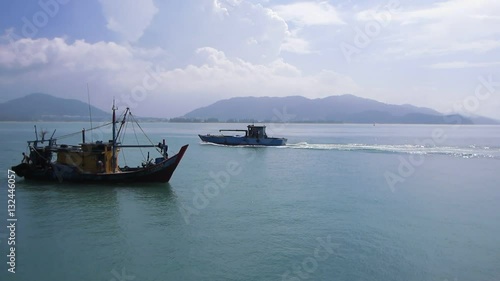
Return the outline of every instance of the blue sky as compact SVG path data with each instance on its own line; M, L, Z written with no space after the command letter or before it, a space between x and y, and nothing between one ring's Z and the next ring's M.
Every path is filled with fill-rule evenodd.
M344 94L350 94L396 104L411 104L433 108L442 112L458 112L470 115L482 115L500 119L500 1L472 1L468 0L424 1L385 0L381 1L315 1L197 0L171 1L91 0L87 1L65 0L3 1L0 5L0 102L37 92L86 101L88 83L93 104L107 110L114 96L121 107L130 106L137 115L165 117L179 116L198 107L208 105L220 99L236 96L277 96L300 95L313 98Z

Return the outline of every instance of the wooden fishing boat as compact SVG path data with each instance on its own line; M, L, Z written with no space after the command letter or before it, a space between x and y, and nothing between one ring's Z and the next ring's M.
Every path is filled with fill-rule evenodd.
M157 144L139 145L125 145L119 142L123 127L129 117L134 119L128 107L125 112L117 131L116 109L113 105L112 123L112 139L107 142L100 141L86 142L85 137L86 130L82 130L82 143L75 145L57 144L58 138L54 138L55 130L50 139L46 140L43 133L40 141L35 127L36 140L28 141L29 155L25 155L22 163L11 168L19 176L29 180L69 182L94 183L133 183L156 182L165 183L169 181L187 149L188 145L182 146L178 153L168 158L168 147L164 141ZM141 166L133 167L124 166L120 167L118 163L118 154L122 148L156 148L161 156L153 159L147 158Z

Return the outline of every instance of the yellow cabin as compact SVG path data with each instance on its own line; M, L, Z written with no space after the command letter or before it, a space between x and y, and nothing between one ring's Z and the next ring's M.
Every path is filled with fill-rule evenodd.
M117 172L117 170L113 171L113 164L112 157L113 159L112 143L106 143L98 142L96 143L84 143L79 146L69 146L61 145L57 152L57 161L58 163L76 167L83 173L110 173ZM116 151L116 155L118 154L119 150L117 147ZM117 163L117 158L114 162Z

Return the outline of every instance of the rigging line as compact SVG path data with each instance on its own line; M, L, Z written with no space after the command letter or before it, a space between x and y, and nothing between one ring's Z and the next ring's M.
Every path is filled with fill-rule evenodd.
M120 122L120 126L117 133L117 138L119 137L122 129L124 125L127 121L126 120L126 116L128 109L120 115L118 119L119 119L123 120Z
M137 125L141 130L142 132L148 140L149 140L150 144L155 145L147 135L142 128L135 118L135 115L134 117L130 111L129 115L133 118L132 119ZM161 150L157 147L156 146L156 150L161 154L162 154Z
M124 150L121 150L122 156L125 166L129 166L127 164L127 161L125 155Z
M123 132L120 142L123 143L125 136L128 123L129 122L126 122L124 128L123 127ZM124 161L125 166L128 166L127 163L125 151L124 149L121 149L121 153Z
M123 133L122 136L120 140L120 143L123 143L125 137L127 125L126 123L123 129ZM127 166L126 154L124 149L121 149L120 151L124 161L125 165Z
M123 163L125 163L125 166L129 166L127 164L127 158L125 156L125 149L120 149L121 155L122 153ZM125 127L123 129L123 134L120 140L120 143L123 143L124 138L125 140L125 134L127 129L127 125L125 122Z
M91 129L89 130L93 130L93 128L92 115L90 99L89 86L87 82L87 89L88 101L89 113L90 123ZM93 134L91 134L91 142L93 142Z
M123 143L124 141L125 136L128 124L128 122L125 122L124 126L123 127L123 133L121 135L120 143Z
M60 136L59 136L54 139L62 139L76 135L82 134L81 133L81 131L77 131L79 132L76 132ZM97 127L95 127L91 129L86 130L86 131L90 131L93 130L107 126L108 126L113 123L111 122L104 124Z
M78 132L77 132L61 136L60 136L55 139L62 139L77 135L81 134L81 131L80 131Z
M132 123L132 127L134 132L134 135L136 139L138 145L140 144L137 136L137 132L136 134L134 123ZM146 160L146 157L145 157L141 147L139 147L139 149L142 155L144 160Z

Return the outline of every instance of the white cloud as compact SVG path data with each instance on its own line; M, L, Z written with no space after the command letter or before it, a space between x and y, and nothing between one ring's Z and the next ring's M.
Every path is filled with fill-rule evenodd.
M227 8L223 7L223 6L219 0L213 0L213 9L215 13L219 13L219 14L227 16L229 14Z
M291 4L274 6L272 9L275 11L284 19L300 26L325 25L334 25L345 24L343 20L340 17L335 7L326 2L297 2Z
M43 31L61 38L22 39L18 36L10 36L15 45L4 44L5 38L0 41L0 88L4 100L34 92L45 92L61 96L86 99L86 82L99 94L91 101L108 109L112 96L129 95L134 87L141 86L152 69L157 69L156 77L161 77L161 83L149 90L147 96L134 110L143 115L176 116L196 107L205 105L222 98L247 95L265 95L274 96L298 94L311 97L320 97L333 94L352 93L386 102L415 104L433 107L447 104L453 100L472 93L479 71L499 77L497 60L500 49L500 7L500 2L486 1L445 0L438 2L401 3L401 10L391 14L391 20L359 50L354 63L348 64L338 47L340 42L355 43L358 30L365 31L375 12L386 11L385 5L398 0L384 0L354 5L346 2L342 5L315 1L196 0L147 2L145 11L138 11L139 18L135 19L131 7L142 8L129 3L121 12L121 3L104 13L110 25L123 35L124 40L91 43L93 38L72 41L62 38L81 38L71 32L71 25L60 32L57 25L47 25ZM486 109L495 102L489 102L480 113L498 117L498 108ZM439 89L435 92L407 91L413 87L424 86ZM461 71L434 71L437 69L465 69ZM6 26L7 33L20 31ZM132 13L130 17L120 16Z
M281 50L287 52L299 54L308 54L313 52L310 41L307 40L302 36L307 33L306 28L316 26L344 25L345 23L340 17L335 7L326 2L298 2L289 4L272 6L272 9L276 14L288 23L287 28L286 36L281 46Z
M312 98L323 97L337 94L356 93L361 89L350 77L332 71L324 70L308 75L301 72L297 67L279 59L267 64L255 64L236 58L227 57L223 52L210 47L205 47L197 50L197 55L202 63L187 66L167 71L161 75L165 87L163 92L176 93L183 96L185 108L194 108L210 104L218 100L238 96L281 96L300 95Z
M496 39L500 36L500 31L497 27L500 23L500 1L490 1L449 0L443 2L439 2L427 7L412 8L406 8L400 13L393 15L393 23L391 27L393 43L386 53L400 55L406 57L417 57L435 55L445 55L468 52L481 53L500 48L500 40ZM366 18L367 11L358 12L358 19Z
M312 75L305 75L298 69L280 59L268 64L253 64L237 58L230 59L222 52L209 47L198 49L197 54L202 57L205 63L198 65L190 65L184 68L175 69L162 74L166 81L171 81L169 89L177 92L194 93L202 91L209 92L221 98L233 97L237 92L239 96L273 96L306 95L310 97L323 97L335 94L353 93L360 89L351 78L334 72L325 70ZM215 100L212 94L210 99Z
M130 42L136 41L143 35L144 31L150 24L153 18L158 11L157 8L152 0L135 1L133 0L100 0L104 14L108 22L107 24L107 28L122 35L124 39Z
M171 117L181 115L199 106L205 106L220 99L238 96L278 96L301 95L312 97L323 97L335 94L355 93L360 89L350 77L328 70L323 70L313 74L305 74L295 66L279 59L263 64L257 64L235 57L229 57L223 52L210 47L199 48L195 54L197 63L169 70L166 64L157 64L166 53L160 49L144 49L108 42L89 43L81 40L70 43L60 38L50 39L22 39L16 42L21 52L17 52L10 44L0 45L0 71L3 75L0 81L0 86L4 91L15 92L19 95L43 91L57 96L81 99L85 98L85 84L90 83L93 103L106 109L114 96L123 101L140 94L133 89L140 87L146 88L144 95L132 102L132 106L138 115L149 116L166 116ZM154 79L149 78L154 70Z
M291 32L286 32L287 36L284 40L281 46L281 51L283 51L300 54L308 54L312 52L310 44L310 42L300 37L299 34L300 30L295 30Z
M181 63L186 63L194 51L200 47L211 46L220 50L231 56L235 56L256 63L270 62L279 57L281 45L286 36L287 25L283 19L270 9L259 4L255 4L250 1L220 0L183 0L182 2L176 1L157 2L160 11L153 21L151 27L147 29L144 36L138 43L143 44L160 46L174 53Z
M144 49L117 44L113 42L98 42L93 44L80 40L69 43L64 39L60 38L49 39L42 38L38 39L20 39L11 44L0 44L0 89L5 93L12 96L21 96L36 92L43 92L61 97L69 98L84 99L87 82L90 86L93 104L102 108L108 108L113 96L118 97L124 93L129 93L136 85L141 85L149 70L164 59L165 52L159 48Z

